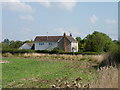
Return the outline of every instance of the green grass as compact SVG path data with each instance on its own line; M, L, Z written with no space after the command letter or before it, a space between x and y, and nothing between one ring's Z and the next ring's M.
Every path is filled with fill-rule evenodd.
M63 81L70 81L74 79L74 80L79 76L83 78L82 82L86 83L91 81L94 80L95 72L95 71L92 67L92 62L84 61L77 61L53 60L49 60L33 59L27 58L13 57L9 58L4 56L3 61L6 60L10 62L8 63L3 63L2 66L2 83L4 88L11 88L15 87L20 88L25 88L29 87L30 88L34 87L41 88L49 88L52 84L56 83L55 80L58 79L63 79ZM25 79L27 80L22 80ZM88 67L89 66L91 67Z

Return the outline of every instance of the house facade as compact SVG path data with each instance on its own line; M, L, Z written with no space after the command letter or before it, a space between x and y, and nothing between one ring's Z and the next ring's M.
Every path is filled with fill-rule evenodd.
M78 42L73 38L71 34L69 35L71 36L67 36L65 32L63 35L64 36L36 36L35 40L33 41L35 42L34 45L34 49L37 50L51 50L55 48L56 47L58 47L62 50L66 52L77 52L78 50Z

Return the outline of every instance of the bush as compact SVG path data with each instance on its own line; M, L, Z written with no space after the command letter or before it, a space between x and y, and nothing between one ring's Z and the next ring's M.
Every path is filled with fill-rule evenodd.
M57 47L55 48L52 50L51 50L50 54L58 54L64 51L62 50L58 47Z
M9 53L5 53L1 55L4 57L12 57L13 55L12 54L8 52Z
M118 47L111 52L112 59L113 63L114 61L117 66L120 65L120 44Z
M104 60L100 63L99 67L110 66L117 66L117 68L120 64L120 46L117 47L116 46L113 50L106 54L106 58L104 58Z
M22 53L33 53L35 51L33 50L21 49L9 49L11 48L7 49L3 48L2 51L2 53L9 53L13 54Z
M104 52L60 52L60 54L64 54L77 55L81 54L84 55L99 55L103 53Z
M36 53L50 53L50 51L48 50L35 50Z

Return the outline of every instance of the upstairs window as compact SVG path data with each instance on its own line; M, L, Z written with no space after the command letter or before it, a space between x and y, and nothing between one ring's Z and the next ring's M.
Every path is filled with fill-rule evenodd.
M44 43L42 42L40 42L39 45L44 45Z
M49 41L49 45L52 45L51 41L50 43Z

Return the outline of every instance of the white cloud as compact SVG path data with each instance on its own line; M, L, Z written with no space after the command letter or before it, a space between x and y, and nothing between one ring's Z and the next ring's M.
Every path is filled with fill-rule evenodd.
M66 0L66 2L64 2L60 1L60 4L61 8L65 9L69 11L72 11L74 7L75 7L77 2L75 1L77 0Z
M100 19L95 15L93 14L91 18L90 19L91 23L94 24Z
M30 15L25 15L27 16L20 16L20 19L25 20L31 21L35 19Z
M114 19L106 19L105 22L107 24L116 24L116 20Z
M72 33L73 37L80 36L81 36L81 33L79 32L80 31L75 28L64 28L60 27L62 28L55 28L52 33L55 35L63 35L64 31L67 35L71 35L69 34Z
M33 10L31 6L25 3L20 1L21 0L7 0L3 2L3 8L8 9L13 11L22 12L31 12L29 13L33 12Z
M62 1L63 0L58 0L54 2L58 2L58 6L54 8L61 8L69 11L73 11L72 10L75 6L77 2L75 1L77 0L68 0ZM47 8L49 8L53 7L52 1L53 2L55 1L47 0L30 0L28 1L35 2L35 1L39 2L39 3Z
M47 8L50 8L51 6L51 4L49 0L44 0L46 1L42 0L38 0L41 1L39 3Z
M2 2L10 2L6 4L8 5L4 5L11 10L16 11L27 11L32 12L33 11L30 5L27 4L22 0L22 3L21 0L5 0ZM57 1L59 5L56 7L54 8L61 8L68 11L72 11L75 6L77 2L76 0L69 0L61 1L63 0L59 0ZM26 2L38 2L42 5L47 8L51 8L54 4L51 3L54 1L48 0L26 0ZM11 2L13 3L10 3Z

